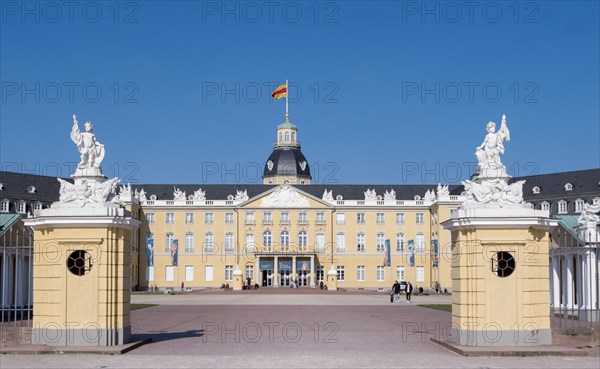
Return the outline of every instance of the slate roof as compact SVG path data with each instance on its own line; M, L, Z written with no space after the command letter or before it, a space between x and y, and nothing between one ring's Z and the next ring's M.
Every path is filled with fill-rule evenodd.
M528 176L513 179L513 181L525 179L524 190L524 197L526 201L537 203L547 200L570 199L582 198L590 203L594 197L600 196L600 168L595 169ZM0 182L4 188L0 192L0 199L52 202L58 200L60 185L55 177L0 171ZM370 189L375 189L376 193L383 196L386 190L395 190L397 200L412 200L416 194L423 197L427 190L437 188L437 184L423 185L402 185L394 184L390 185L346 184L313 184L309 185L296 185L296 187L320 199L325 189L332 190L334 199L341 194L345 200L363 200L365 190ZM226 199L228 195L235 195L237 190L246 191L250 199L276 186L274 185L252 184L197 184L193 185L163 184L138 184L131 187L145 190L148 197L154 193L161 200L172 200L174 187L186 192L187 196L192 195L195 190L202 188L206 193L206 198L210 200L221 200ZM463 190L463 185L449 185L450 194L459 195ZM538 195L534 195L531 190L535 186L539 186L542 192ZM565 191L564 186L567 182L573 185L573 191ZM32 185L36 188L36 192L28 193L27 188Z
M263 174L263 177L266 177L278 175L284 175L311 178L309 164L300 149L275 149L271 154L265 163ZM273 166L270 171L267 162L269 161L273 162ZM304 169L299 164L303 162L306 162Z

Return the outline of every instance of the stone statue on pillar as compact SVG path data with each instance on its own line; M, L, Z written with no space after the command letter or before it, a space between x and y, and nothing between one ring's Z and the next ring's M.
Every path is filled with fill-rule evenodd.
M102 174L100 168L101 163L104 159L105 153L104 145L99 142L93 132L93 123L89 121L84 124L85 132L81 132L79 128L77 118L75 114L73 114L73 125L70 136L71 140L75 143L80 154L80 161L78 165L78 169L87 169L89 168L96 169L101 176Z

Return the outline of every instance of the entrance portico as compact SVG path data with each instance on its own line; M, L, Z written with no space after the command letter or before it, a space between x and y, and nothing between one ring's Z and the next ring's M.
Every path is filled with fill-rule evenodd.
M313 253L297 253L293 254L287 253L280 253L267 252L263 253L255 253L256 260L255 275L255 280L263 287L269 287L290 286L297 279L299 286L306 286L315 287L315 271L314 264L316 255Z

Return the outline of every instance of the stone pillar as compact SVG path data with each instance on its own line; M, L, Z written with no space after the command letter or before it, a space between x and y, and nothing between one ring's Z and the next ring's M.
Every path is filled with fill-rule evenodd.
M567 274L566 285L566 304L567 308L571 309L574 305L574 301L573 299L574 295L574 291L573 287L574 283L574 276L573 255L569 253L565 255L566 263L566 270Z
M273 281L272 286L276 288L279 286L278 266L278 256L274 256L274 260Z
M332 264L330 269L327 274L327 286L328 290L337 290L337 271L334 266L333 264Z
M450 230L453 250L452 265L452 327L450 331L450 341L458 345L482 347L487 346L534 346L551 344L550 316L548 306L550 299L548 271L549 267L549 229L558 222L550 219L547 211L524 208L460 208L457 216L443 223L444 227Z
M314 256L311 256L310 261L310 287L315 288L316 284L315 282L314 263Z
M560 281L559 274L560 270L559 265L559 256L552 256L552 268L551 272L552 284L552 302L551 300L552 305L555 309L560 308Z
M260 268L260 256L256 256L255 276L255 280L254 283L257 284L262 287L262 278Z
M243 273L241 270L239 265L236 265L235 269L233 272L233 290L242 290L243 288Z

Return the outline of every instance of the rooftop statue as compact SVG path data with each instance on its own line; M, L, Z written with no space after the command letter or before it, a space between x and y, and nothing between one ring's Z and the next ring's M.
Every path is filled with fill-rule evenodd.
M93 132L93 123L88 121L84 124L85 132L81 132L79 128L77 119L75 114L73 114L73 125L70 137L73 142L75 143L80 154L80 161L77 167L81 169L90 168L94 168L99 169L102 161L104 159L105 153L104 145L97 141L95 134Z
M485 177L489 177L487 170L489 169L494 170L496 175L492 176L506 176L505 168L500 159L500 154L504 154L505 150L503 141L510 141L510 133L506 124L506 115L503 115L500 129L496 132L496 124L491 121L487 123L486 127L487 133L482 144L476 148L475 154L477 158L480 171L480 174Z

